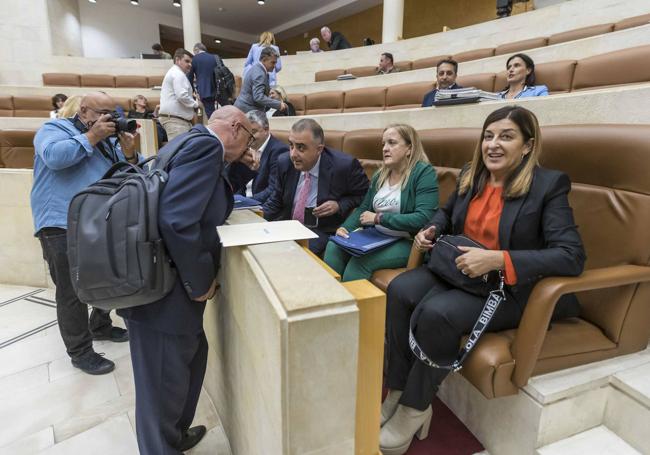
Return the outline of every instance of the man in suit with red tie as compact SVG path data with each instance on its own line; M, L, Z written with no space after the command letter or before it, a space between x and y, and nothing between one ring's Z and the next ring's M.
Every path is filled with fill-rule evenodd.
M329 238L341 224L352 210L360 204L368 189L369 182L358 160L350 155L324 146L324 134L320 125L312 119L301 119L293 125L289 137L289 153L278 157L276 185L263 207L264 217L268 220L283 220L294 219L303 223L317 234L318 238L310 240L309 247L315 254L322 255Z

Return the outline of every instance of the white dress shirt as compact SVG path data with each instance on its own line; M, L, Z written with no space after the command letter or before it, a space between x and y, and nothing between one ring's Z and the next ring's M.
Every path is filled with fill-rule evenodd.
M266 139L264 143L262 145L258 150L258 155L256 158L258 162L261 161L261 158L269 142L271 135L269 134ZM253 179L252 179L247 183L246 188L246 197L252 198L253 194L252 191L252 187Z
M192 87L186 74L175 64L168 70L163 80L160 101L160 106L159 115L169 115L182 118L186 120L191 121L194 116L194 109L199 106L198 102L192 97Z

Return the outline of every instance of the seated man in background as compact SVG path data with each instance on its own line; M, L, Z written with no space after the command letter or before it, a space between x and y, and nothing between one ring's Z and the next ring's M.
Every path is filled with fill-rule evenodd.
M272 47L269 46L262 49L259 61L250 67L243 81L240 93L235 102L235 106L245 113L254 110L258 110L265 111L271 108L282 111L286 110L286 105L281 101L269 97L270 90L269 77L269 72L274 71L279 55Z
M347 49L352 47L347 39L339 32L332 32L329 27L325 26L321 28L321 36L329 46L329 50L336 50Z
M357 159L342 152L324 146L324 134L320 125L312 119L301 119L292 126L289 136L289 153L279 157L277 167L277 184L263 207L264 217L268 220L298 220L314 231L320 237L310 240L309 249L317 255L322 255L329 237L343 222L352 210L360 204L368 189L369 183L365 173Z
M435 96L438 90L453 89L463 88L456 83L458 64L454 59L444 59L437 64L436 73L436 88L426 94L425 95L422 103L422 107L432 107L435 100Z
M72 284L67 253L67 219L68 207L73 196L90 184L98 180L118 161L127 161L134 164L139 160L135 150L134 136L125 132L116 135L115 123L110 118L116 102L108 95L99 91L84 96L74 117L49 120L38 131L34 139L35 152L31 204L36 236L40 240L44 259L48 264L51 277L56 287L57 320L62 339L73 366L89 374L98 375L110 373L116 365L93 350L93 340L128 341L127 330L113 326L108 312L94 308L88 317L88 306L79 300Z
M253 148L256 152L255 160L258 165L257 171L252 171L245 165L241 163L234 163L229 170L229 177L234 189L239 189L239 192L262 203L267 201L276 183L278 158L289 151L288 146L273 136L269 130L269 123L265 113L258 111L249 111L246 116L252 125L252 133L256 139Z
M399 72L398 68L394 66L394 59L391 53L385 52L387 53L382 53L380 59L379 64L377 68L377 74L386 74Z

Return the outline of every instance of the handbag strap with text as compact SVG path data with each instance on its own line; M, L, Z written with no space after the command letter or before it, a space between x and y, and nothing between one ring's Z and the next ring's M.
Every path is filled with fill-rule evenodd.
M459 371L467 357L476 345L478 341L485 331L501 303L506 299L505 293L503 289L504 285L503 273L499 270L499 288L490 292L482 310L470 333L466 342L460 350L455 361L450 365L440 365L434 362L430 359L419 345L413 333L414 320L412 315L410 322L409 331L409 345L411 350L416 357L425 364L433 368L446 369L454 371Z

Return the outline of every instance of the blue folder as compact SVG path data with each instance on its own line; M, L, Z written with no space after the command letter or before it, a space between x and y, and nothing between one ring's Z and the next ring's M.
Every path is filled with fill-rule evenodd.
M347 239L343 237L334 235L329 239L350 254L356 257L372 252L390 245L402 239L402 237L391 236L380 232L372 226L358 231L352 231Z
M239 194L234 194L234 210L241 209L258 209L262 206L261 202L251 198L248 198Z

